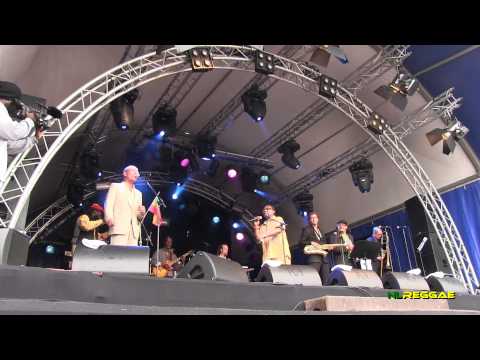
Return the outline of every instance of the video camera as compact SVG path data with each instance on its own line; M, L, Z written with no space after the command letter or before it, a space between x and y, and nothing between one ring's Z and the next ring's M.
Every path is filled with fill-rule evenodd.
M51 127L56 120L62 118L63 114L60 110L55 107L45 105L46 101L45 99L40 98L28 95L22 95L21 99L15 99L12 104L14 108L12 116L18 119L22 120L27 117L27 113L31 112L37 114L36 119L31 119L34 120L36 129L42 131L47 129Z

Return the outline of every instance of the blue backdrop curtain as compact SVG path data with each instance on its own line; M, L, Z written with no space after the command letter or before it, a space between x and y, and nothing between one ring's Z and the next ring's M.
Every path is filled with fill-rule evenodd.
M442 197L461 235L478 278L480 275L480 180L468 185L451 191L442 195Z
M480 181L476 182L448 192L441 196L450 212L455 223L461 235L478 278L480 275ZM416 263L414 250L411 240L411 235L409 221L405 210L401 210L396 212L352 228L352 233L355 240L359 240L367 238L371 233L373 226L381 225L392 227L389 231L393 267L395 271L405 271L417 267L422 267Z

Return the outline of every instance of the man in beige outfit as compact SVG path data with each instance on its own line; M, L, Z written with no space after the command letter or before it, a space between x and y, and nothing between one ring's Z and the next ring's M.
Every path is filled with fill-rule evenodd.
M111 240L111 245L132 246L137 246L140 235L140 221L146 213L146 209L142 204L142 193L135 188L135 183L140 175L137 167L130 165L125 168L123 172L124 179L122 183L112 183L109 189L107 196L105 210L105 221L110 228Z

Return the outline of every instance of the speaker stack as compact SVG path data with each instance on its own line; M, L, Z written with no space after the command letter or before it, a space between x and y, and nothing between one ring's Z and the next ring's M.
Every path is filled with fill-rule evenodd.
M309 286L322 286L322 281L317 271L312 266L296 265L282 265L278 267L271 267L265 264L261 269L255 281L260 282L270 282L274 284L300 285Z
M199 251L191 259L180 271L177 275L177 278L211 280L221 281L242 282L249 282L249 280L246 272L239 263L229 260L221 258L215 255Z
M427 282L422 276L405 273L395 272L388 272L383 275L382 279L383 287L386 289L400 289L405 290L424 291L428 291L430 288Z
M328 285L339 286L357 287L378 288L383 288L382 282L380 278L376 272L367 270L353 269L349 271L342 270L338 268L331 272L328 281Z
M149 247L141 246L122 246L108 245L102 246L97 249L92 249L87 247L80 243L73 254L72 267L73 271L103 272L108 273L123 273L149 275L149 255L150 251Z

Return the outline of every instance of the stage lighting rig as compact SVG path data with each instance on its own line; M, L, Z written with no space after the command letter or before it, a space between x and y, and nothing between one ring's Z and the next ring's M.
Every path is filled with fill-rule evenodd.
M114 122L119 129L124 131L129 129L134 120L134 108L133 104L137 99L139 95L139 89L135 89L120 97L111 102L110 107Z
M260 89L258 84L253 84L250 89L245 92L241 97L244 107L244 111L251 116L251 118L257 122L259 122L263 120L266 114L266 105L265 100L267 97L267 91Z
M339 45L321 45L316 47L310 59L310 62L319 66L327 67L329 63L331 55L332 55L343 64L348 63L348 59L346 55Z
M266 172L261 172L259 175L259 182L264 185L266 185L270 184L271 177L269 176L271 175Z
M321 75L319 79L319 94L328 98L334 99L336 97L338 84L337 80L332 78L325 75Z
M217 142L217 138L213 136L205 135L202 135L198 136L195 142L197 152L198 156L199 157L205 160L211 160L216 157L215 156L215 151Z
M284 154L282 156L282 161L284 165L292 169L296 169L300 168L301 165L299 160L295 157L294 153L300 150L300 145L293 139L291 139L280 146L277 150L280 154Z
M293 198L293 201L296 207L299 214L299 215L306 216L309 214L307 213L313 212L314 208L313 203L313 195L306 190L303 191L303 192L297 195Z
M212 57L209 48L194 48L188 51L190 58L191 62L192 70L196 72L204 72L213 70L214 67Z
M454 151L457 141L463 138L470 130L462 124L459 120L455 118L453 122L447 127L443 129L438 128L431 131L426 134L426 136L431 146L433 146L439 142L443 140L443 153L446 155L450 155Z
M255 71L262 74L267 75L273 74L275 70L275 56L271 54L261 51L257 50L255 54Z
M374 181L373 168L373 164L367 159L365 158L360 160L353 163L349 168L352 178L354 185L358 187L361 193L370 192L371 188L371 185Z
M402 111L406 108L408 101L407 96L412 96L419 86L418 80L414 78L409 76L405 73L397 69L397 74L393 81L388 85L383 85L378 88L375 93L383 98L388 101L397 108Z
M370 119L368 120L367 127L370 130L374 133L378 135L382 135L384 131L388 125L385 121L380 115L376 113L372 113Z
M206 172L207 175L213 178L214 177L215 177L217 172L220 165L220 163L217 159L213 159L210 163L210 164Z
M168 105L164 105L158 109L152 117L152 125L155 136L161 133L162 137L167 136L173 136L176 132L176 123L177 113L176 109Z

